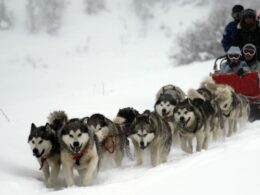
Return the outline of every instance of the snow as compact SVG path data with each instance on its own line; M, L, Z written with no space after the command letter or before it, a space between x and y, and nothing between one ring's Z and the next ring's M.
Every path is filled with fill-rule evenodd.
M260 189L260 158L258 154L260 150L260 122L249 123L236 135L230 138L226 138L225 142L211 143L209 150L188 155L173 146L168 162L153 168L147 163L141 166L135 166L135 162L125 159L122 167L118 168L111 167L100 171L91 186L66 188L61 172L57 188L53 189L47 189L44 184L38 163L31 153L27 140L31 123L34 122L38 125L45 124L47 115L52 111L59 109L65 110L70 117L81 117L88 116L94 113L102 113L113 120L119 108L130 106L142 111L146 109L153 109L155 94L161 86L171 83L179 86L186 91L190 88L197 88L200 81L212 71L213 61L192 64L188 66L174 67L168 57L170 48L174 45L174 37L180 33L194 21L204 17L209 9L209 5L196 6L185 1L187 4L177 1L168 7L169 12L162 12L156 8L156 18L151 22L145 23L146 27L141 28L141 24L129 9L130 3L123 3L119 0L109 1L107 10L95 16L87 17L82 13L75 10L83 9L80 1L69 1L64 25L58 35L50 36L43 33L30 36L21 25L24 21L22 1L15 7L14 0L11 2L20 16L14 31L1 32L0 61L0 126L2 137L0 144L1 151L0 166L0 194L12 195L17 194L39 195L46 194L83 194L94 195L109 193L114 194L157 194L161 193L170 194L213 194L260 195ZM166 34L159 29L162 24L168 29ZM5 118L4 113L9 118L10 122Z

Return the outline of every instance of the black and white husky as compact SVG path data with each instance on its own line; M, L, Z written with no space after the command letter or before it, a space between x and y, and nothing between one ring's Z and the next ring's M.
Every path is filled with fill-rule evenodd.
M152 112L147 112L144 114L142 114L136 117L131 126L131 130L129 136L133 143L135 150L135 154L138 165L142 164L143 150L147 149L150 151L151 163L152 166L155 166L160 163L166 162L171 148L172 142L172 135L170 127L166 121L162 120L160 116L156 113Z
M57 111L50 114L48 118L48 122L45 126L41 126L37 127L33 122L31 125L31 130L29 135L28 142L32 150L33 154L37 159L40 165L40 169L44 172L43 173L47 187L54 187L59 173L60 167L60 149L58 139L58 132L67 121L67 117L65 113L61 111Z
M93 114L92 116L87 119L87 125L89 129L93 132L94 132L98 139L100 145L102 158L101 162L101 166L105 164L102 162L107 162L108 159L113 159L117 166L121 166L123 158L125 154L126 150L130 151L129 146L129 142L128 142L126 133L123 128L122 128L117 124L113 122L101 114Z
M80 176L81 185L85 186L90 184L95 176L98 170L99 158L99 151L97 139L96 139L91 130L88 129L80 119L70 119L62 129L60 134L61 154L61 160L63 168L63 172L67 186L71 186L75 184L73 176L73 169L77 170Z

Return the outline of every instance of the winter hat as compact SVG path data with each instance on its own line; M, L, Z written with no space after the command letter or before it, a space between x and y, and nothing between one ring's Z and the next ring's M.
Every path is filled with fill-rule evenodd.
M232 14L237 13L239 13L243 11L244 9L245 8L241 5L237 4L238 5L233 6L232 10Z
M248 15L248 17L252 16L250 17L256 18L256 11L252 9L247 9L242 12L243 18L247 17Z
M255 52L257 50L255 45L250 43L247 43L249 44L245 44L243 47L243 51L244 50L247 48L253 49Z
M242 56L242 54L240 48L236 46L231 46L227 52L228 55L233 54L238 54L238 55Z

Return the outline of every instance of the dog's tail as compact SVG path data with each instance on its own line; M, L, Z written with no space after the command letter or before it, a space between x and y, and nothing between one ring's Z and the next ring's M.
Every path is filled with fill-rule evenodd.
M68 117L66 113L63 111L55 111L51 113L50 114L48 117L48 122L55 131L57 131L63 127L66 123L68 121Z
M205 99L197 90L193 89L189 89L187 95L188 98L192 100L197 99L201 99L205 101Z
M121 125L125 123L126 121L126 119L125 118L120 116L116 116L116 118L112 121L115 123Z

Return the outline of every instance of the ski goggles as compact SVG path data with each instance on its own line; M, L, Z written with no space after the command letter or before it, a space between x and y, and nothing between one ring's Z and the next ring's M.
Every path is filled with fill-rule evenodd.
M243 53L246 55L250 55L251 56L255 55L256 51L253 49L247 49L247 48L243 50Z
M230 59L239 59L240 57L240 55L238 54L229 54L228 57Z

